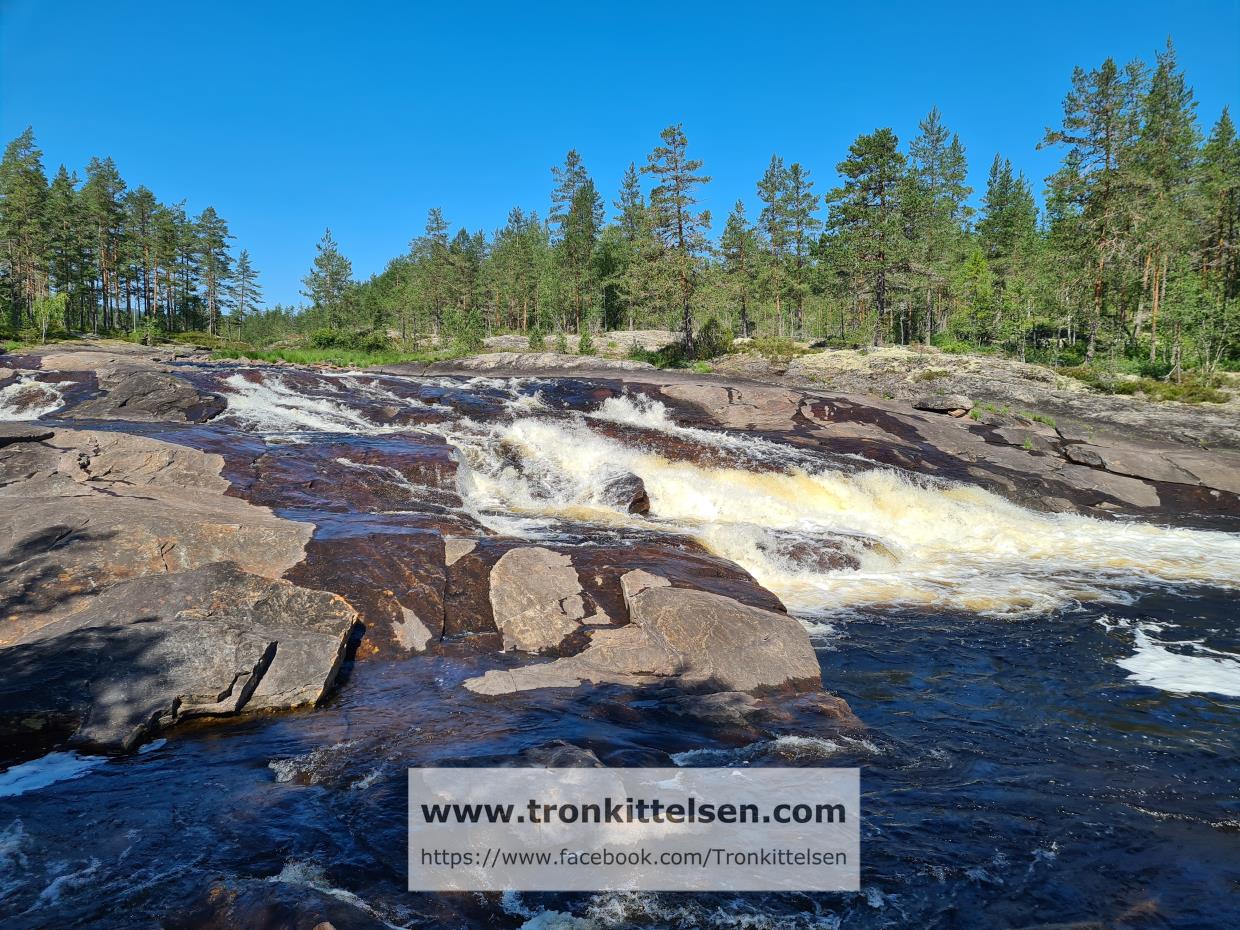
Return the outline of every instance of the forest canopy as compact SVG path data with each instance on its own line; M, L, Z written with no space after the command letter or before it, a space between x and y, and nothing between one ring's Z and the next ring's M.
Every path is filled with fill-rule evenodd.
M227 222L210 207L190 218L182 204L160 202L146 186L128 187L111 159L92 159L82 178L61 166L49 180L32 129L10 142L0 163L0 315L14 335L41 326L91 333L226 331L258 346L290 338L363 348L432 340L472 350L491 333L522 333L536 346L549 335L650 328L679 329L690 348L701 331L825 341L840 345L928 343L955 350L990 350L1061 362L1091 362L1101 354L1139 359L1156 370L1233 368L1240 360L1236 305L1240 282L1240 142L1227 109L1203 130L1191 89L1170 43L1150 62L1104 63L1071 74L1060 123L1030 137L1060 153L1060 167L1045 180L1041 210L1032 183L1004 152L991 156L987 185L977 198L967 182L967 148L935 107L907 143L883 126L858 137L834 165L838 186L820 186L807 162L776 155L724 218L713 218L697 202L710 177L679 124L666 128L647 156L630 164L609 204L575 150L551 171L551 196L544 214L517 207L491 232L453 229L440 208L430 210L422 230L382 272L360 282L328 230L304 279L305 307L267 307L248 251L234 253Z

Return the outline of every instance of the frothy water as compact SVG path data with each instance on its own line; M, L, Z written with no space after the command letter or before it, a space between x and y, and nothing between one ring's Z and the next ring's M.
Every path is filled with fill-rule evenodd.
M0 797L16 797L60 782L74 779L107 762L107 757L83 755L70 751L49 753L39 758L13 766L0 773Z
M675 460L591 431L587 418L557 419L525 417L472 429L452 424L447 437L463 451L462 496L478 510L670 529L689 534L714 553L740 564L796 611L811 614L867 605L953 608L988 614L1044 612L1078 600L1124 599L1133 584L1213 583L1233 586L1240 578L1240 539L1231 534L1033 512L977 487L932 483L890 468L846 471L824 465L766 470L717 467ZM641 477L651 502L651 518L637 518L604 498L608 480L627 473ZM666 430L667 413L656 402L628 423ZM753 457L771 461L770 444L731 435ZM849 565L824 557L823 544L839 549ZM671 425L670 433L705 433Z
M19 372L14 379L0 388L0 421L19 421L36 420L59 409L64 403L63 389L68 385L57 383L49 383L37 380L25 374Z
M1240 537L1234 534L1030 511L978 487L932 481L891 468L842 468L838 460L750 436L680 426L661 403L641 397L608 398L594 411L559 414L548 410L533 382L471 378L455 387L507 394L496 416L484 421L461 415L420 426L445 438L459 453L458 485L467 510L497 532L538 538L564 521L686 534L717 555L741 565L797 613L808 618L865 606L955 609L986 615L1039 614L1082 601L1127 602L1135 585L1208 584L1233 587L1240 583ZM259 384L237 374L227 379L230 418L264 433L335 432L377 435L411 428L379 424L348 403L347 390L360 389L357 379L339 379L313 395L270 374ZM639 441L622 442L591 427L597 421L663 434L686 445L714 449L710 464L667 457ZM629 474L640 478L651 500L650 516L634 515L607 494L612 482ZM409 411L432 407L369 384L363 390L372 398L380 392ZM745 467L718 465L719 449Z
M1116 660L1116 664L1130 673L1129 681L1173 693L1196 693L1240 697L1240 655L1209 647L1200 639L1170 639L1173 625L1149 621L1134 621L1104 617L1098 621L1108 629L1123 629L1131 632L1134 651L1132 655Z

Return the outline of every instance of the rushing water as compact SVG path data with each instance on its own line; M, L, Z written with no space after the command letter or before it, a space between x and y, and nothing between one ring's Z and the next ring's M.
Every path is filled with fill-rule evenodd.
M813 632L827 687L845 697L869 730L849 739L808 713L761 732L678 717L654 695L614 688L536 692L497 702L468 693L462 680L514 660L503 655L360 663L325 708L181 730L133 757L109 760L58 752L0 773L0 912L11 927L151 927L200 900L217 880L301 884L354 903L393 926L760 928L1011 927L1093 919L1115 927L1240 927L1240 639L1234 618L1240 539L1230 534L1033 513L978 489L942 486L845 458L679 425L655 402L550 382L325 376L311 380L226 372L209 376L230 399L225 417L201 431L218 443L234 432L258 435L273 445L379 441L413 427L445 438L457 452L461 514L501 533L551 539L609 533L682 533L746 568L801 616ZM584 895L430 896L405 893L405 768L411 765L520 762L555 740L569 740L611 765L857 765L863 769L863 893L826 895ZM599 492L609 475L640 475L652 500L649 516L630 515ZM838 540L855 567L833 568L812 558L814 542Z

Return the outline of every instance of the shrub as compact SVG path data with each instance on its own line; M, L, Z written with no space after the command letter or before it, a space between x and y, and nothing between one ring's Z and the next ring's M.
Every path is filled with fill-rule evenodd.
M588 327L583 327L579 336L578 343L578 353L581 355L595 355L596 349L588 329Z
M566 354L568 351L568 346L567 337L564 331L562 330L557 333L555 343L555 351L562 354Z
M528 341L528 346L531 351L541 352L546 350L546 340L541 327L535 326L529 330Z
M752 346L756 351L773 364L788 364L792 359L802 352L794 341L786 337L773 337L767 336L754 339Z
M716 317L712 315L700 329L695 342L695 357L704 360L718 357L727 354L732 348L734 336L731 330L723 326Z

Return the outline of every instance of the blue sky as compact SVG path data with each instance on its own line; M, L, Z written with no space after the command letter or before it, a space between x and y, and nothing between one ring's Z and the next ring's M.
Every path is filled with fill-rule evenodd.
M1044 127L1056 121L1073 65L1095 66L1106 57L1150 59L1170 34L1196 93L1206 130L1226 103L1240 106L1240 2L1053 2L1006 12L1001 3L868 4L784 3L475 4L215 2L203 3L0 0L0 135L6 141L33 124L50 172L61 162L80 171L92 155L112 155L129 184L146 183L162 200L185 200L193 213L213 204L230 223L238 245L250 248L270 302L295 302L316 241L329 224L360 278L378 271L421 230L428 207L441 205L453 225L492 229L514 204L546 213L551 167L575 146L610 203L626 164L644 159L664 125L683 121L693 151L715 178L702 199L716 214L716 232L738 195L755 207L754 185L773 151L809 166L821 193L836 183L834 168L855 135L889 124L905 142L929 107L936 104L969 150L972 183L980 192L993 154L1001 151L1041 186L1057 155L1034 150Z

